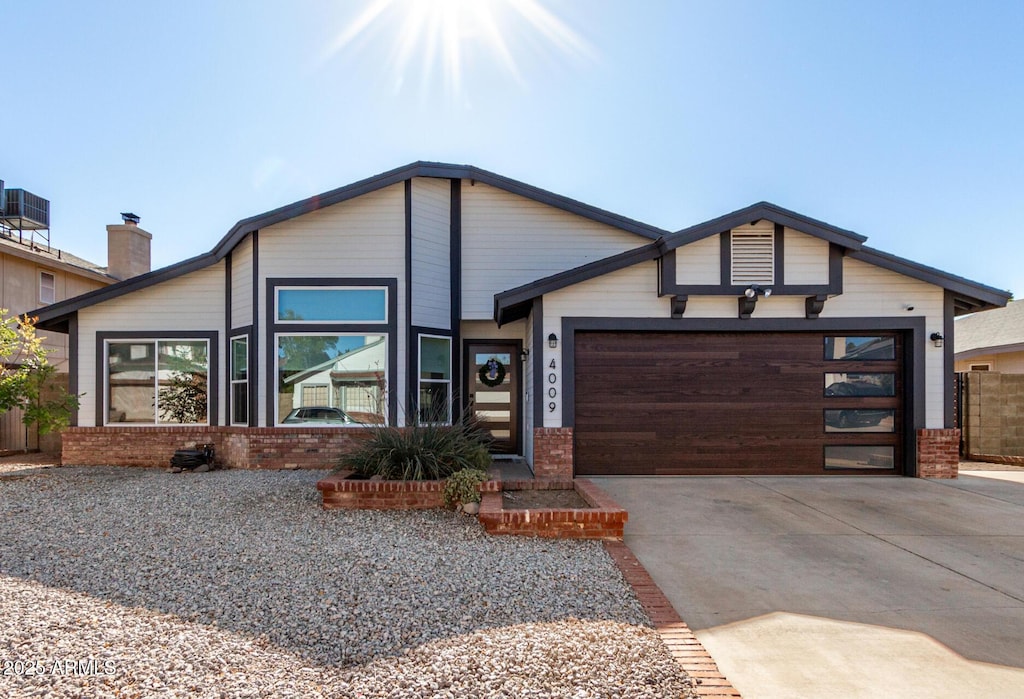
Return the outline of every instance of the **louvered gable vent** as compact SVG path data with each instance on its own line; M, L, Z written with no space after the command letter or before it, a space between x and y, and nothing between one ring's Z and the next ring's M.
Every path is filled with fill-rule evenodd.
M731 285L743 286L755 283L760 284L774 284L774 233L770 231L731 231Z

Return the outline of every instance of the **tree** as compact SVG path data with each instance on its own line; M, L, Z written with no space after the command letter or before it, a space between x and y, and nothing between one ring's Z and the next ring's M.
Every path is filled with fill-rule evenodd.
M24 411L23 422L27 425L37 424L40 435L58 430L67 425L71 411L78 407L78 398L52 383L56 368L47 361L48 350L43 347L42 342L44 338L37 336L34 319L27 316L7 316L7 309L0 309L0 388L0 414L19 407Z

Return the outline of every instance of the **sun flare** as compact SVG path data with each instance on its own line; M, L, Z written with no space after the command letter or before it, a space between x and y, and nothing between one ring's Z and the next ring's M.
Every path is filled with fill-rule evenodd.
M594 50L579 34L545 7L542 0L370 0L366 6L334 39L324 52L323 59L328 61L347 50L376 41L383 34L383 45L390 51L386 66L393 74L395 91L401 91L415 65L420 67L420 86L426 90L438 76L446 91L456 95L462 92L467 66L489 60L521 86L526 83L519 59L528 46L542 46L572 60L594 60Z

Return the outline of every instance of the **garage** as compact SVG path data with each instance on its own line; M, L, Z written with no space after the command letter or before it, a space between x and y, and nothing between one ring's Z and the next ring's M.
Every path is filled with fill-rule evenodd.
M580 475L723 475L890 474L903 473L905 403L904 338L900 332L577 332L575 336L575 474Z

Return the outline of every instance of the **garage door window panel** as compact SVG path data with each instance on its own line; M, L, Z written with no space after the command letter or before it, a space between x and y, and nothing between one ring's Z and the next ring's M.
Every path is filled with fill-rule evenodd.
M824 358L828 361L895 361L896 357L895 336L860 336L856 337L835 335L824 337Z
M895 466L895 447L880 445L838 445L825 447L825 470L892 470Z
M824 373L824 384L825 396L830 398L853 397L861 398L878 397L896 397L896 386L895 373Z

